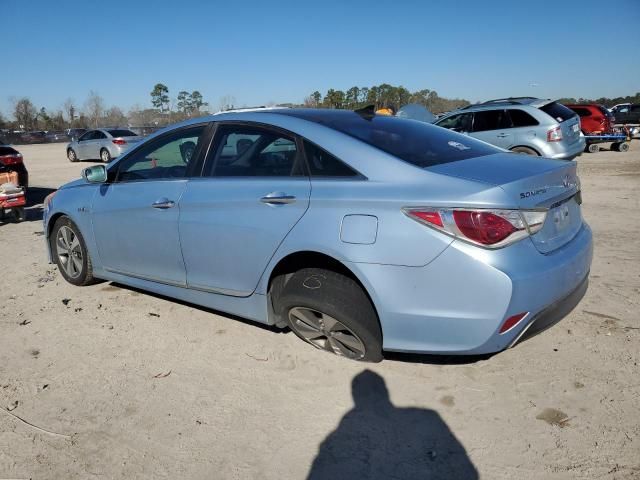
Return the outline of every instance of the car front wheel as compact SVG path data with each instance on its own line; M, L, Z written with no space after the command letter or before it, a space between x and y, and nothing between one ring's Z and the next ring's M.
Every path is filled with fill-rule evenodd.
M316 268L305 268L293 274L283 288L275 303L276 307L284 318L293 332L304 341L321 350L354 360L368 362L378 362L382 360L382 334L376 313L370 300L362 288L354 279L333 271Z
M68 217L64 216L58 219L55 224L50 239L52 256L60 271L65 280L72 284L79 286L89 285L95 283L92 271L92 265L88 253L85 242L77 226L68 218Z
M77 162L78 160L78 158L75 151L74 150L70 148L67 152L67 156L70 162Z

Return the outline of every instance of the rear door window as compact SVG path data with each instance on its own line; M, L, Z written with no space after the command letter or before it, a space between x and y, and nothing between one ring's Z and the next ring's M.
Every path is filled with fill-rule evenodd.
M576 113L571 110L563 105L556 102L552 102L548 104L541 107L539 109L551 116L555 120L560 123L570 119L576 116Z
M511 109L507 111L510 117L513 128L527 127L539 125L539 122L532 116L528 113L523 110L517 109Z
M303 165L303 161L298 152L295 139L291 136L265 128L242 125L223 125L217 128L214 146L209 155L205 169L205 176L222 177L284 177L305 175Z
M93 139L105 139L106 137L106 136L103 132L99 131L96 131L95 130Z
M510 120L505 111L506 110L492 110L478 111L474 113L473 124L473 132L479 132L510 128L511 126Z

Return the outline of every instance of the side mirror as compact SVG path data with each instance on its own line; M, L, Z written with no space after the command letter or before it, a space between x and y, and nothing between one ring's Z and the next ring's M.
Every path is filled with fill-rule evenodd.
M76 136L72 136L71 139L72 142L76 142L78 141L78 137Z
M87 182L92 183L105 183L107 180L107 171L105 165L94 165L96 166L89 167L82 170L82 176Z

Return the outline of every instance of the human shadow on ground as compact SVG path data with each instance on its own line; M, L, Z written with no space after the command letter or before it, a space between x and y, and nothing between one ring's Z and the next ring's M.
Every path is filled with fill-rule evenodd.
M307 480L346 479L449 479L471 480L478 479L478 473L463 447L438 414L434 410L417 408L397 408L392 404L383 378L370 370L365 370L352 380L352 392L355 405L342 419L337 428L321 444L308 476Z

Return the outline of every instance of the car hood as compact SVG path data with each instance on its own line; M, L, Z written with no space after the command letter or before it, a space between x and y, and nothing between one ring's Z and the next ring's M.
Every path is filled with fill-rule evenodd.
M89 185L83 178L79 178L79 179L74 180L63 185L59 187L59 190L76 187L85 185Z

